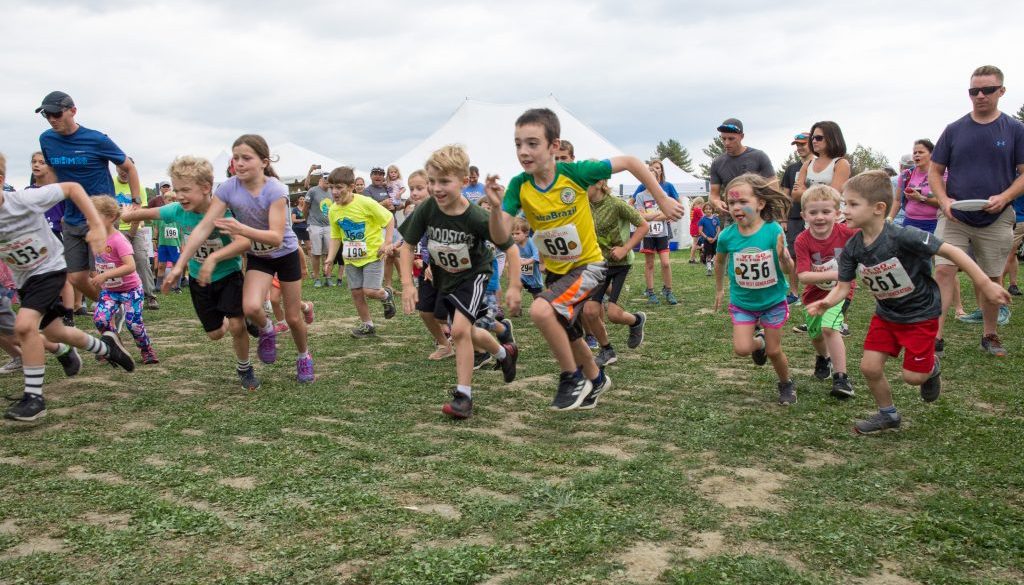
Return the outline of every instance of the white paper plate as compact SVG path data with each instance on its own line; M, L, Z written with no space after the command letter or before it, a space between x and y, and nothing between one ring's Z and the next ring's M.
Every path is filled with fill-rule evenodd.
M951 205L951 209L962 211L979 211L988 205L989 201L986 199L973 199L969 200L964 200L954 201Z

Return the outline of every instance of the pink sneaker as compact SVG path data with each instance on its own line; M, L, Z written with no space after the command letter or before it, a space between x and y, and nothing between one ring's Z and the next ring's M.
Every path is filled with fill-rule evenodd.
M286 322L280 322L274 325L274 330L275 334L278 334L286 332L290 329Z
M302 313L306 324L312 324L314 320L314 306L312 301L305 302L305 308L302 309Z

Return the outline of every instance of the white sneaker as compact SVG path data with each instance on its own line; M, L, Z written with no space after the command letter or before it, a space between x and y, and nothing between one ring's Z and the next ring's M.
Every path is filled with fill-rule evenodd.
M22 361L21 357L14 357L6 364L0 368L0 374L9 374L22 371L23 367Z

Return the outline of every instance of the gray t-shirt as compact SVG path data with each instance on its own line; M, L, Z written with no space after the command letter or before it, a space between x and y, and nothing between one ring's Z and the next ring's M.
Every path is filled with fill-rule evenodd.
M332 197L328 190L323 189L318 186L314 186L308 190L306 197L309 202L308 225L313 226L327 227L329 225L327 215L332 201Z
M938 284L932 279L932 258L944 242L932 234L913 227L900 227L887 222L882 231L870 246L865 246L862 232L857 233L847 243L838 260L839 281L850 282L859 277L862 284L876 299L876 312L880 318L897 323L915 323L939 317L941 313L941 299Z
M710 184L726 186L733 179L745 173L754 173L767 178L775 177L775 171L768 156L762 151L753 148L747 147L745 151L736 157L724 153L715 158L711 165L710 172ZM721 199L725 199L724 192Z
M3 203L0 207L0 262L6 263L11 270L16 286L20 289L28 279L33 276L66 269L62 243L50 229L45 216L46 211L65 198L63 190L57 183L38 188L3 193Z
M365 195L380 203L389 198L389 195L386 186L376 186L371 183L371 184L365 186L363 193Z

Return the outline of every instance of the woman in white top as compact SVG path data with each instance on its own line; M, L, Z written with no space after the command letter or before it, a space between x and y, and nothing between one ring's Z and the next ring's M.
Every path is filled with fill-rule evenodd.
M831 186L841 193L844 186L851 174L851 164L845 159L846 153L846 144L840 128L834 121L822 121L814 124L811 129L811 139L810 146L815 158L804 164L799 173L793 192L794 200L798 201L803 192L808 188L816 184L825 184Z

